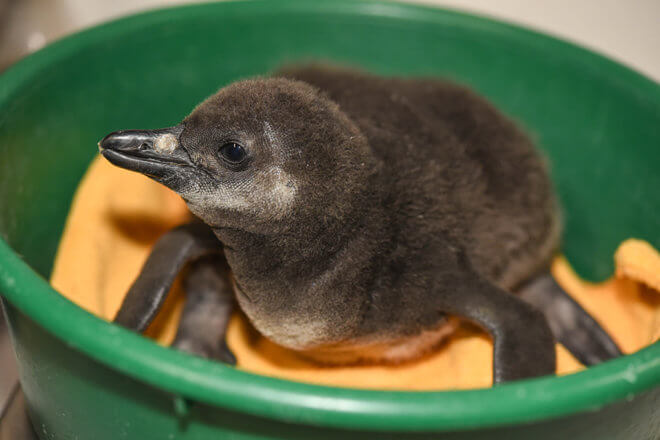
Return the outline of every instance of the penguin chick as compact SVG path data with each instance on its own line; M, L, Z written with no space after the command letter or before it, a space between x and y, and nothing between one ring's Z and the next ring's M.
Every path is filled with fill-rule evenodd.
M191 313L186 313L175 346L212 357L233 360L223 341L231 294L257 330L275 342L324 363L367 361L399 362L417 357L438 345L451 327L450 315L472 320L490 333L494 341L494 382L500 382L554 373L555 367L554 337L545 316L560 321L562 307L573 310L573 318L554 328L557 338L572 340L577 332L596 361L619 355L619 350L597 324L550 279L547 283L547 270L559 244L560 226L557 202L543 161L524 132L486 101L462 86L436 79L385 78L336 67L310 66L286 68L272 77L233 82L203 102L176 127L151 131L118 131L100 141L101 152L112 164L145 174L182 195L192 213L204 222L181 228L160 241L125 300L116 321L141 331L153 316L174 276L188 261L210 253L216 256L196 265L201 287L193 283L188 292ZM524 285L531 304L543 305L545 314L513 293Z

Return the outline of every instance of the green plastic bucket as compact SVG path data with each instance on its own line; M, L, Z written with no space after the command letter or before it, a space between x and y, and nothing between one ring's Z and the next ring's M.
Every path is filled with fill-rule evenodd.
M660 428L660 344L574 375L526 381L482 390L447 392L380 392L315 386L257 376L170 350L92 316L53 291L46 281L75 187L96 152L96 142L106 133L120 128L169 126L182 118L195 104L231 80L268 71L285 61L314 58L345 62L386 74L443 74L473 86L530 129L550 158L566 214L565 252L579 274L597 281L612 273L612 254L620 240L636 235L660 248L660 86L636 73L591 52L527 30L463 14L417 6L375 2L289 0L196 5L146 13L112 22L64 39L23 60L0 78L0 265L0 288L33 426L42 439L164 439L267 438L290 439L328 438L557 439L656 439Z

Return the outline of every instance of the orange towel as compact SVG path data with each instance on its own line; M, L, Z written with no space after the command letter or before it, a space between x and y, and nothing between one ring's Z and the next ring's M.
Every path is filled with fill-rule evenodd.
M154 241L164 232L190 218L185 205L177 195L143 176L118 169L99 157L91 166L76 195L61 242L51 281L54 287L80 306L105 319L111 319L119 308L123 296L139 271ZM320 367L300 358L293 352L278 346L257 334L242 315L237 312L230 322L228 342L238 359L238 367L255 373L313 383L363 388L419 390L461 389L491 386L492 347L488 336L467 324L461 326L439 350L417 361L395 366ZM616 255L617 277L596 285L579 280L563 258L556 259L552 269L561 285L612 334L626 353L634 352L660 338L660 259L658 253L643 241L629 240L622 245ZM163 309L146 334L161 344L168 345L173 338L183 303L183 294L176 284ZM562 346L558 345L558 374L567 374L583 368Z

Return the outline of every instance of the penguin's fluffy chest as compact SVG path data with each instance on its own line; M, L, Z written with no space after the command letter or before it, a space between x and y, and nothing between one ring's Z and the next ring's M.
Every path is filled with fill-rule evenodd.
M234 292L241 309L250 319L260 333L283 346L299 351L301 355L322 364L331 365L341 365L361 363L399 363L417 358L435 348L457 328L457 320L449 318L439 320L436 326L411 335L397 336L390 336L385 332L354 337L343 341L327 344L327 336L337 322L326 315L323 307L319 308L313 302L309 305L316 310L292 310L283 314L272 314L264 313L264 308L252 301L234 281ZM358 321L360 316L343 316L348 321ZM361 311L357 308L354 315L358 315Z

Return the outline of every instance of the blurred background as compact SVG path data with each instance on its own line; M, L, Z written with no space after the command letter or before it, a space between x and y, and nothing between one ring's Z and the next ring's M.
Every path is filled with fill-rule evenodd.
M616 0L560 0L548 1L502 0L414 0L412 2L464 10L518 24L560 37L599 52L627 65L660 83L660 0L638 0L627 2ZM0 0L0 72L23 57L37 50L52 41L85 28L125 15L148 9L186 3L186 0ZM9 393L16 382L16 373L11 349L2 316L0 314L0 414Z
M637 0L626 2L618 0L556 0L552 1L500 0L496 2L491 0L403 0L410 2L460 9L520 24L575 42L613 58L643 73L656 81L660 81L660 0ZM27 54L40 48L51 41L90 26L125 15L152 8L188 3L188 0L0 0L0 71Z

